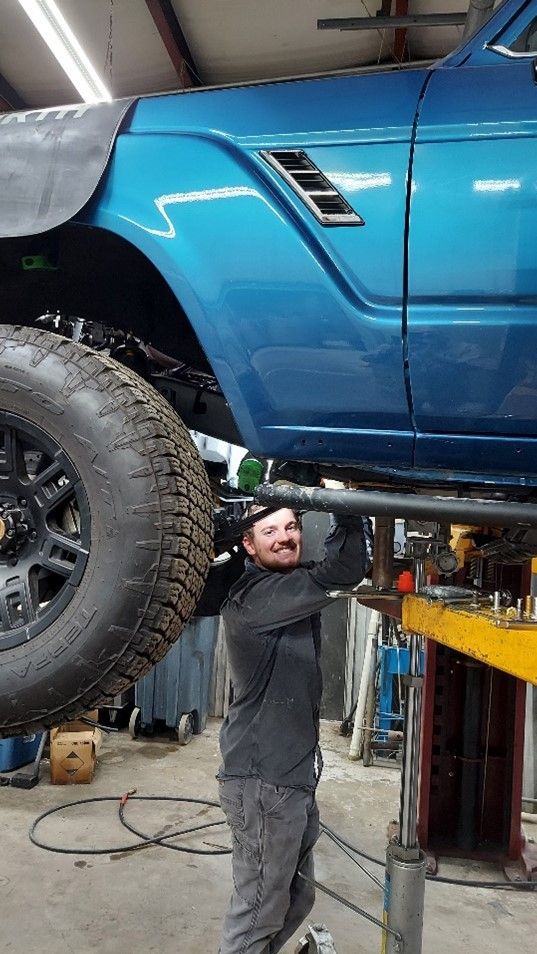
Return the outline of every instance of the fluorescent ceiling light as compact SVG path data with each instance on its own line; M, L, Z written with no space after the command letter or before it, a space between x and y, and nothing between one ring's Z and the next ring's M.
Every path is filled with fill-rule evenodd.
M111 101L112 96L96 72L79 42L53 0L19 0L20 4L82 98L84 102L91 103L102 101Z

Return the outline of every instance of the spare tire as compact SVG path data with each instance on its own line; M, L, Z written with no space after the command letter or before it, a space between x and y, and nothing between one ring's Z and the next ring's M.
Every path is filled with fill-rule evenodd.
M53 334L29 328L0 326L0 735L14 735L57 724L110 700L143 674L164 655L192 614L204 585L212 549L211 495L205 469L189 433L168 404L150 385L118 363L83 346Z

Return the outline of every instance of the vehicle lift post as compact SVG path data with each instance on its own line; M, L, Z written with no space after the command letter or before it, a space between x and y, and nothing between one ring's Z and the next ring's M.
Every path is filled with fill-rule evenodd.
M411 631L408 635L410 664L408 675L403 677L404 701L403 741L398 842L387 845L386 858L383 921L387 929L382 932L381 954L422 954L422 941L426 863L426 856L419 848L417 838L417 813L419 794L419 772L421 717L421 697L423 678L420 674L421 636ZM380 516L376 518L372 579L373 587L390 590L393 585L394 519ZM425 582L425 554L415 542L413 571L415 591L419 590Z
M402 679L404 687L404 707L403 740L398 843L389 844L386 853L383 921L390 930L382 932L381 954L422 954L422 941L426 864L426 856L419 848L417 840L417 810L419 794L419 771L421 716L421 697L423 678L420 674L420 636L413 632L409 634L409 674ZM377 517L375 531L376 540L372 579L374 586L390 588L393 584L393 562L394 520ZM418 552L414 556L414 589L418 591L424 582L425 564L424 556Z

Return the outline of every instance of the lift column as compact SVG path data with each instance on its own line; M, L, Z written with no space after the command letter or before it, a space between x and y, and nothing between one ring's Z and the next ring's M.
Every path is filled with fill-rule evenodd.
M409 674L402 678L404 689L404 710L402 764L398 843L387 845L383 921L391 930L402 936L402 945L392 933L383 932L382 954L421 954L422 943L426 863L426 855L419 849L417 837L417 816L419 793L420 734L421 730L421 698L423 678L420 674L420 661L421 637L412 631L409 635ZM419 589L424 581L424 559L419 555L414 562L415 590Z

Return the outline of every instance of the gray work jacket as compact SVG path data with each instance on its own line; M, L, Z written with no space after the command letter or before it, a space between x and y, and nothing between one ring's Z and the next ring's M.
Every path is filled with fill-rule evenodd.
M322 689L320 662L320 610L331 602L326 590L354 585L363 578L366 567L366 554L362 518L345 516L336 519L325 542L325 557L321 562L304 564L287 573L261 568L248 558L244 574L232 588L222 609L234 697L219 736L223 761L218 778L255 776L275 785L313 788L316 784L315 758L319 735L319 712Z

